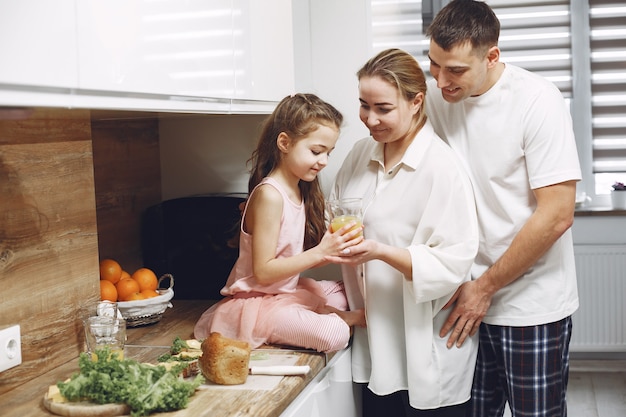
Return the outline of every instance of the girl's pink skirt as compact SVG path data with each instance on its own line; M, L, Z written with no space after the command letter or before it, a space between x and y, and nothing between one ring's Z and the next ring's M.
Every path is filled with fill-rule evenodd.
M218 332L229 338L248 342L253 349L264 344L281 344L301 347L323 351L332 351L341 349L347 346L350 336L350 327L336 314L318 314L318 310L326 305L330 305L340 310L347 310L347 302L342 283L333 281L319 281L308 278L301 278L295 292L286 294L240 293L223 299L206 310L196 324L194 330L194 338L203 340L212 332Z

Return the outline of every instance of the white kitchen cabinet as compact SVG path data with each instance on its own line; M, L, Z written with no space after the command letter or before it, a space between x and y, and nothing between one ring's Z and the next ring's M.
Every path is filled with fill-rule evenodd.
M170 96L219 98L232 98L234 94L234 59L236 52L233 43L233 17L239 13L231 0L167 0L163 1L111 0L77 0L78 60L79 58L80 89L124 93L140 93Z
M292 92L294 83L291 23L291 0L276 0L260 2L252 0L165 0L161 1L95 0L77 0L79 83L80 89L131 94L146 94L167 96L182 99L200 99L276 100Z
M0 0L0 54L2 61L0 68L0 84L15 86L18 91L30 86L45 88L53 87L66 88L76 88L78 80L77 68L74 0L57 0L53 2L46 0Z
M53 2L42 0L0 0L0 52L3 56L3 64L0 68L0 106L38 106L204 113L270 113L281 98L295 91L292 0L151 0L60 0Z
M282 413L280 417L361 417L361 395L352 381L351 364L351 347L336 353L326 366L307 386Z
M235 58L235 98L247 100L266 100L279 101L286 96L293 93L295 84L294 42L292 0L268 0L264 1L248 0L236 0L240 5L241 14L235 16L235 28L234 36L236 53Z

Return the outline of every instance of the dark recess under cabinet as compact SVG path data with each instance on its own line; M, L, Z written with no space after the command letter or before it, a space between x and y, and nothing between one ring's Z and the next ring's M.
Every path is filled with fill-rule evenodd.
M239 206L245 199L245 195L215 195L187 197L169 200L148 208L143 214L142 225L142 252L144 265L152 269L160 276L166 273L172 274L174 278L174 299L199 299L216 300L222 297L219 292L225 283L229 273L238 256L238 249L228 242L238 233L240 214Z

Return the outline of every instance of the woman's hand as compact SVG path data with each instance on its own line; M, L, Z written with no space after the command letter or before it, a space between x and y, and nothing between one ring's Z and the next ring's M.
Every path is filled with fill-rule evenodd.
M328 256L324 259L329 262L340 264L358 265L373 259L377 259L377 255L378 242L362 238L360 242L351 246L347 247L335 256Z
M338 256L327 256L324 261L340 264L346 264L354 266L365 263L372 260L381 260L399 271L408 281L412 280L412 271L411 254L407 248L400 248L385 244L372 239L365 239L353 246L348 247Z

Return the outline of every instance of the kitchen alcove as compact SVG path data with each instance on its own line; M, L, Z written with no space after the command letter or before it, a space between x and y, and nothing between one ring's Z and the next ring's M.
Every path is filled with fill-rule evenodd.
M19 113L4 112L5 117L0 122L0 184L2 195L0 202L0 315L3 323L21 325L23 364L2 373L1 394L75 356L82 349L80 323L72 319L81 306L99 297L98 261L102 256L117 259L125 268L133 271L143 265L141 242L141 221L144 210L163 201L163 172L168 173L166 192L171 195L177 189L186 190L189 185L177 187L169 173L188 173L196 169L187 161L179 161L173 166L163 163L160 134L164 121L177 119L167 147L185 144L184 128L175 128L197 118L207 125L199 135L206 144L216 142L212 132L220 132L231 124L238 126L237 135L249 132L254 137L259 122L265 115L179 115L144 112L117 112L75 109L34 108ZM189 158L208 152L216 160L226 159L218 150L231 151L237 142L254 143L255 138L232 136L215 148L190 150ZM239 157L221 162L246 178L245 163L250 154L235 152ZM220 192L223 180L215 181L209 176L205 178L196 177L193 185L203 184L202 193ZM206 184L216 184L216 188L207 188ZM230 172L226 177L237 177Z

